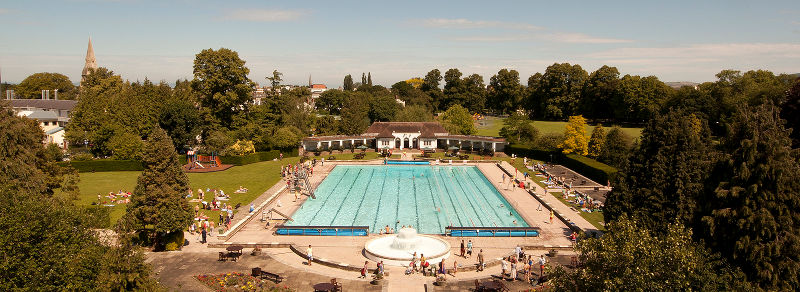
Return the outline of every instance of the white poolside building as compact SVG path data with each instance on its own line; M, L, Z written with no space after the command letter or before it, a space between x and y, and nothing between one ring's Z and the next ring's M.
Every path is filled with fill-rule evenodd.
M303 138L302 147L304 151L321 151L333 149L341 149L368 148L377 150L384 149L397 149L402 150L407 149L434 150L438 149L445 150L457 148L463 150L482 150L503 151L506 141L502 138L484 136L464 135L451 135L439 122L374 122L363 134L354 135L315 136Z

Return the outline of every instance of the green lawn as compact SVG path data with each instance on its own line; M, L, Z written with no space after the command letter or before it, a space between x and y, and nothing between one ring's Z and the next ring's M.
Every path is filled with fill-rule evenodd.
M500 129L503 127L503 119L496 117L487 117L483 120L475 122L477 130L477 135L488 136L499 136ZM568 122L558 121L534 121L534 126L539 130L540 134L548 134L552 133L559 134L563 134L565 126ZM633 138L638 138L641 134L642 128L622 128L622 131L629 136ZM594 125L587 125L586 130L587 136L591 135ZM607 125L604 128L606 132L612 128Z
M605 227L600 223L604 221L604 217L602 212L593 212L589 213L581 211L579 206L571 202L569 202L563 199L563 192L554 192L550 194L566 205L572 207L577 210L581 217L582 217L598 229L598 230L605 231Z
M236 166L224 171L205 173L191 173L187 174L190 181L190 185L193 190L211 188L224 190L232 198L227 202L232 205L241 204L246 205L280 180L280 167L289 163L295 163L299 161L299 157L292 157L277 161L260 162L241 166ZM136 171L122 171L114 172L81 173L79 186L81 191L79 203L87 205L97 201L97 195L100 194L104 196L110 192L116 192L120 190L132 192L135 187L137 178L140 172ZM120 204L111 208L111 219L114 223L124 214L126 205ZM247 193L239 194L233 193L240 186L250 189ZM217 214L206 213L209 217L217 219ZM208 201L210 197L207 193L206 200ZM104 201L108 199L103 197Z

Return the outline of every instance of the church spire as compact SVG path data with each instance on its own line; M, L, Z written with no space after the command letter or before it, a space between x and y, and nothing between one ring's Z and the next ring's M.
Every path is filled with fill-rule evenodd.
M86 56L85 61L85 65L82 72L82 79L81 81L83 82L86 76L90 73L90 69L95 69L95 71L98 67L96 61L94 52L90 36L89 38L88 47Z

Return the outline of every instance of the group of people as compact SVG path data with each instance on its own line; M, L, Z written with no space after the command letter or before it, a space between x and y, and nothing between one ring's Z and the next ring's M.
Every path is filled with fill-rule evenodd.
M539 280L544 276L544 269L547 261L544 255L541 255L539 259L537 259L532 255L526 255L519 245L517 246L514 251L513 255L505 257L501 260L501 275L504 277L508 277L512 280L517 280L521 275L526 282L532 282L534 271L537 265L539 266Z
M108 205L112 206L116 204L123 204L130 203L130 198L133 194L121 190L116 193L110 192L104 197L108 198L108 201L104 200L100 194L97 195L98 199L98 204Z
M295 195L294 201L297 201L299 199L299 195L296 189L299 185L301 179L310 177L313 175L314 167L318 161L314 159L308 161L296 163L297 164L288 164L281 167L281 177L286 180L287 188ZM324 157L322 160L322 165L324 165Z

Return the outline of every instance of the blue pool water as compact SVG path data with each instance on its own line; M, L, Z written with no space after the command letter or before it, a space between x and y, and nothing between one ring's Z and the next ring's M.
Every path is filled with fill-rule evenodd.
M356 165L337 165L315 191L316 199L309 198L292 216L294 220L286 225L343 226L369 226L372 233L378 233L387 225L397 230L403 225L411 225L423 234L444 234L446 226L463 227L528 227L526 223L476 166L415 166L381 165L370 166Z

